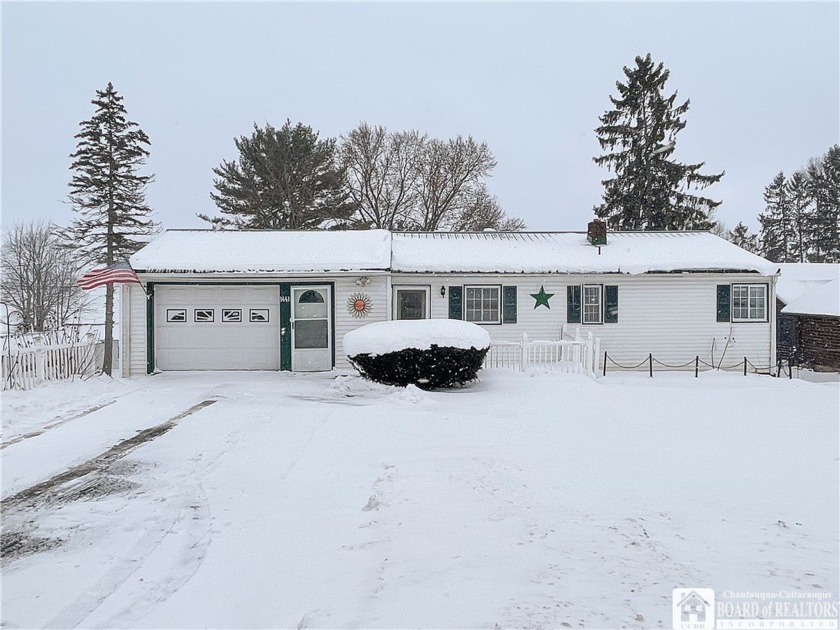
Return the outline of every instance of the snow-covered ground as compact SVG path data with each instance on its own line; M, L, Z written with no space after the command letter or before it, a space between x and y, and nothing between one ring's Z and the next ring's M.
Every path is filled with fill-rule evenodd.
M174 373L114 382L98 380L3 395L3 537L2 623L7 627L278 628L557 628L671 627L671 589L683 586L739 591L838 591L838 426L839 384L713 373L608 376L594 381L581 376L488 371L473 387L435 393L373 385L347 373ZM27 494L26 489L86 462L122 442L178 416L169 432L124 445L87 467Z

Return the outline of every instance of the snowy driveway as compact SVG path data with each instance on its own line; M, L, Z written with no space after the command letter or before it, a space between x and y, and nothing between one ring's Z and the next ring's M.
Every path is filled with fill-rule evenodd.
M838 385L717 374L610 377L597 382L576 376L490 372L475 386L460 391L431 393L375 386L347 374L173 374L79 387L85 400L69 404L51 389L11 395L4 403L4 444L45 424L53 427L2 448L4 498L93 458L143 430L170 420L203 402L214 401L175 421L170 430L83 475L4 511L4 542L14 540L3 567L3 623L8 627L281 628L526 627L670 627L671 589L682 585L756 591L804 589L838 592Z

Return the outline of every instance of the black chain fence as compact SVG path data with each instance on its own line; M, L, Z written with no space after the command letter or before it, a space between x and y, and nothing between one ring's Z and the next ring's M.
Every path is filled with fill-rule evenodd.
M785 360L779 359L776 365L756 366L745 356L742 361L723 366L722 360L716 365L701 359L698 354L694 359L682 364L670 364L657 360L650 352L647 358L634 365L626 365L616 362L605 350L603 358L603 377L608 374L608 364L613 369L633 371L647 365L649 376L653 377L655 365L671 370L678 370L694 366L695 377L699 377L702 365L702 371L712 370L730 372L742 372L745 377L748 373L759 374L764 374L777 377L786 376L791 380L793 376L794 359Z

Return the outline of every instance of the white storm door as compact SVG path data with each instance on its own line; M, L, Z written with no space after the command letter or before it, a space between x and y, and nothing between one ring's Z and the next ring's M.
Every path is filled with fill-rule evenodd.
M292 371L327 371L332 369L331 324L331 295L329 286L301 286L292 288L291 326L292 330Z

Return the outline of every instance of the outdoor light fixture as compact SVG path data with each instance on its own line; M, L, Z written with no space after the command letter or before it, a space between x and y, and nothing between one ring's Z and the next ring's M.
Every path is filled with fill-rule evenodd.
M441 285L440 292L441 297L445 297L446 293L446 287Z
M362 276L355 281L356 286L368 286L370 283L370 278L366 276Z

